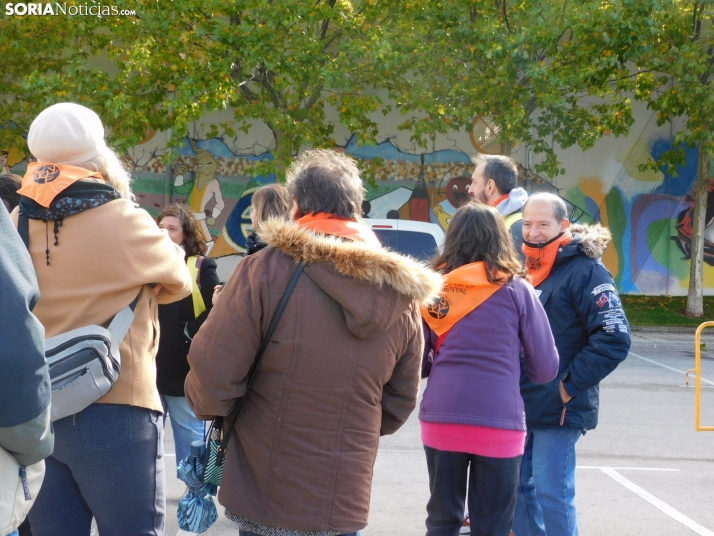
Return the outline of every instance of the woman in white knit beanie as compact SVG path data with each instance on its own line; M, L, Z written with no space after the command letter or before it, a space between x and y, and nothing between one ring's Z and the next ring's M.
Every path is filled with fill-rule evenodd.
M32 153L39 162L48 162L71 165L101 173L106 182L118 190L125 199L134 199L130 187L131 178L114 151L107 146L104 140L104 128L98 115L88 108L74 103L60 103L47 108L36 117L31 126L28 136L28 145Z
M38 161L30 164L23 180L19 210L13 215L27 231L28 247L37 276L41 295L34 310L48 338L91 324L107 325L114 315L138 297L134 319L120 346L121 369L116 382L107 394L78 413L54 421L55 451L46 461L45 480L29 516L34 536L89 536L93 517L102 536L152 535L163 534L165 512L162 407L156 387L155 358L158 340L158 304L173 302L191 294L191 279L181 250L160 230L147 212L134 205L129 176L114 153L105 143L102 122L94 111L74 103L62 103L49 107L37 116L28 133L28 147Z

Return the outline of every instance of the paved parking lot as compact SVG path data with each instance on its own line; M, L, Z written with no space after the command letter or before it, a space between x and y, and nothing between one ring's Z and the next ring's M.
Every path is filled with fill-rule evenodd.
M630 535L671 536L696 534L714 536L714 432L694 432L694 387L685 388L684 372L694 366L694 336L690 334L666 334L635 332L630 356L601 386L600 426L587 434L578 442L577 500L581 536L613 536ZM363 536L424 535L425 505L428 497L427 474L416 412L395 436L383 438L375 467L369 527L362 531ZM708 381L703 388L703 425L714 425L714 335L703 338L711 351L703 353L703 376ZM183 491L182 483L174 478L167 477L167 506L169 510L166 535L185 534L178 530L174 513ZM206 534L213 536L237 534L234 525L222 517ZM171 432L167 426L166 453L174 453ZM167 469L174 459L167 457Z

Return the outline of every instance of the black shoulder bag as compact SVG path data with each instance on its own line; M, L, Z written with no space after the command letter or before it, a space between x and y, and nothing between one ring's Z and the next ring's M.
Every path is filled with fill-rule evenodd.
M203 481L219 486L222 480L225 455L229 441L235 426L239 411L245 398L245 395L236 401L234 407L226 418L216 417L211 424L206 440L206 460ZM247 375L246 395L251 385L261 359L271 339L276 327L303 270L304 264L300 263L295 270L276 310L262 339L255 358Z

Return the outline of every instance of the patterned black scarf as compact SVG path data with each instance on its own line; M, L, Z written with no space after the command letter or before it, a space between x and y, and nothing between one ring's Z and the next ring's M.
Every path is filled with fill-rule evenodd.
M68 187L54 198L49 208L44 207L29 197L22 196L19 205L19 211L30 218L44 221L47 229L46 261L49 266L49 232L48 223L51 219L54 223L54 245L59 246L58 236L59 229L62 225L64 218L104 204L117 199L121 198L121 194L113 187L105 183L82 181L78 181Z

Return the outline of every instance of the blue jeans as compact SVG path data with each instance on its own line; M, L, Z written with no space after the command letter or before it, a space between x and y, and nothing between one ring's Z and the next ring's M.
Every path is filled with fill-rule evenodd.
M189 456L192 442L198 440L203 441L205 432L205 422L198 419L188 405L186 397L178 397L161 395L161 399L164 410L164 426L167 414L169 415L175 444L176 462L178 464L182 460Z
M29 515L34 536L89 536L94 516L100 536L154 536L163 534L165 517L163 430L159 413L148 409L126 405L102 404L95 403L79 413L54 422L55 444L53 455L46 459L46 472L43 484Z
M463 522L467 480L468 478L468 503L472 535L485 536L508 536L512 527L517 493L521 456L510 458L494 458L465 453L442 451L425 446L431 496L427 505L427 536L457 536Z
M9 536L19 536L19 532L20 531L16 530L14 532L8 535Z
M559 428L533 429L528 431L521 470L520 485L513 529L516 536L578 536L578 530L574 500L575 494L576 443L583 433L579 428L557 427Z
M261 536L257 534L252 532L249 532L242 530L239 531L239 536ZM355 533L347 533L341 536L360 536L360 532L359 531Z

